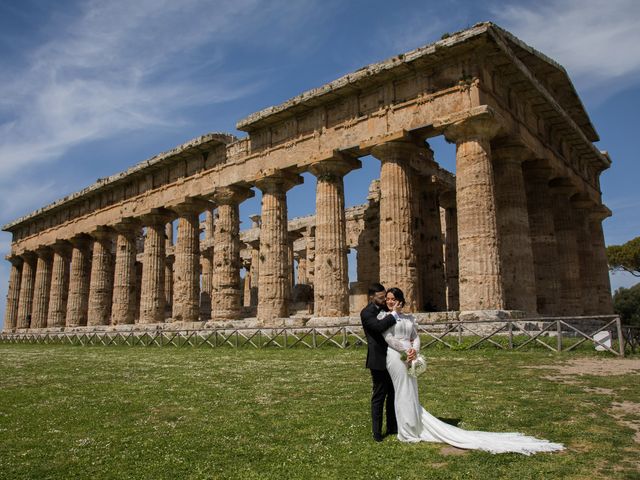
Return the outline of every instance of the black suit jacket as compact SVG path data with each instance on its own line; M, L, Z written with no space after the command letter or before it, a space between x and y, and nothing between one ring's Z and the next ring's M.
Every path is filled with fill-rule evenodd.
M379 320L377 316L381 310L375 303L371 302L361 311L361 321L367 340L368 346L366 364L366 368L377 370L386 370L386 364L387 344L382 335L382 333L388 329L396 323L395 318L390 314Z

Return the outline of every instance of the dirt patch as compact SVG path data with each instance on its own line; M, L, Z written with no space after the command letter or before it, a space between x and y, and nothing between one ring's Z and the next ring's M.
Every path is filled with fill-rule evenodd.
M640 372L640 359L604 358L580 358L570 360L561 364L552 365L532 366L527 368L556 370L558 375L548 377L549 379L556 380L560 377L581 375L607 376L614 375L622 375L630 373Z
M614 402L609 410L610 414L616 421L620 425L630 428L635 431L634 440L636 443L640 443L640 403L638 403L627 401L621 402ZM633 419L629 419L629 417L634 417Z
M449 445L446 446L445 446L440 449L440 453L443 455L451 455L456 456L465 455L468 451L464 449L460 449Z

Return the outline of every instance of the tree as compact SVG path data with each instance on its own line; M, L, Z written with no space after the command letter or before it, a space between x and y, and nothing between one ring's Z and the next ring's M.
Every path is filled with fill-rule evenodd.
M640 326L640 283L628 288L620 287L614 294L613 297L614 309L617 314L619 314L623 324L630 325Z
M606 251L609 265L609 269L613 271L620 270L626 271L637 277L640 277L640 237L636 237L622 245L614 245L607 247Z

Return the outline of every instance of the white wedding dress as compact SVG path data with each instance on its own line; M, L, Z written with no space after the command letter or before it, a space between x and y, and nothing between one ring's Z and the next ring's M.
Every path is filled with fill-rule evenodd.
M398 428L398 440L405 442L439 442L446 443L458 448L483 450L493 453L515 452L527 455L538 452L547 452L563 450L565 446L517 433L499 433L464 430L441 421L422 408L419 401L417 379L407 374L406 364L401 360L401 354L411 346L419 352L420 342L413 316L399 313L396 325L385 332L384 337L390 347L387 352L386 363L388 371L392 379L395 391L395 410ZM388 311L382 313L388 316Z

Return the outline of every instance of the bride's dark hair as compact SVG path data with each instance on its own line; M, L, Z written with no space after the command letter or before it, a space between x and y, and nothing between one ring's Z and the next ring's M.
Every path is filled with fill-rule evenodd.
M392 293L394 296L396 300L400 302L402 306L404 306L406 302L402 290L396 287L392 287L387 290L387 293Z

